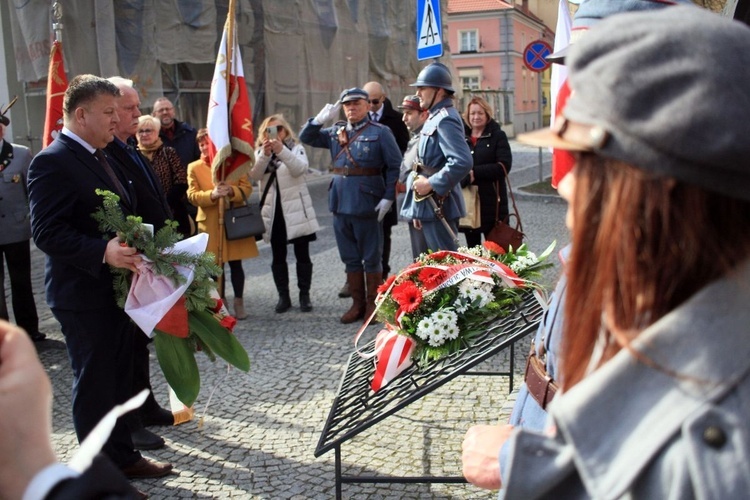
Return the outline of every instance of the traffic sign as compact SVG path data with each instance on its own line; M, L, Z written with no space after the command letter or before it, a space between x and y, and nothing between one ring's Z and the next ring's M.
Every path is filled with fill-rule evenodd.
M440 0L417 0L417 59L421 60L440 57L443 55L442 30L440 11Z
M552 48L545 40L537 40L528 44L523 53L523 62L528 69L535 72L543 72L552 64L545 58L552 53Z

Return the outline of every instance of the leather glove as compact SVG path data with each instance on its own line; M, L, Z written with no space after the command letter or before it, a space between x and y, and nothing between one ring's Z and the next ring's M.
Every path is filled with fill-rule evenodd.
M320 112L315 116L314 121L321 125L338 117L342 102L338 101L333 104L326 104Z
M374 210L378 212L378 220L379 222L383 220L385 216L389 211L394 202L393 200L381 199L376 206Z

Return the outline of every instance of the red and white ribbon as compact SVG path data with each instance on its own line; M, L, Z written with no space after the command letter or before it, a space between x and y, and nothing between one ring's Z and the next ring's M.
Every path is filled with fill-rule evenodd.
M371 388L375 393L403 371L412 365L411 354L415 346L415 342L409 337L389 328L384 328L377 334L375 344L376 359L375 364L375 373L371 384Z

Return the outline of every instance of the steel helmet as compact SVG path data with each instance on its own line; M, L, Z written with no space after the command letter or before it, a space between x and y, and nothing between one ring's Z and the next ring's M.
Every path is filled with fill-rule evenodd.
M416 82L410 85L412 87L433 87L442 88L451 93L455 92L452 86L452 77L449 69L443 63L432 63L420 71Z

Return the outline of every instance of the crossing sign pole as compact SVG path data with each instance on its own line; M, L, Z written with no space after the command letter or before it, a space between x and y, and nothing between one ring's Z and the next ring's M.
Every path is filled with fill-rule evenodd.
M421 60L441 57L443 54L442 31L442 27L440 11L440 0L417 0L417 59Z

